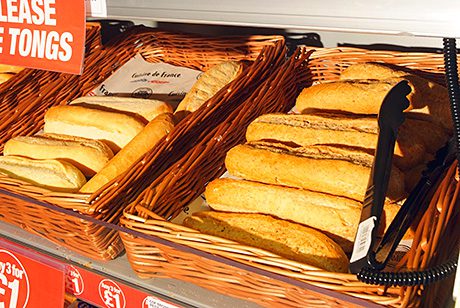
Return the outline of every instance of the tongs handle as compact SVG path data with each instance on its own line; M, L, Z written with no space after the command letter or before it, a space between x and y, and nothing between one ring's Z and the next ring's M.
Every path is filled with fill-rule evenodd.
M404 122L405 118L403 111L409 107L409 102L406 97L411 91L407 81L403 80L393 87L387 95L382 103L379 113L378 120L379 132L377 145L372 169L362 208L360 222L355 239L352 256L350 262L350 269L352 273L358 273L363 267L376 266L374 248L377 236L377 232L385 200L392 166L392 161L396 139L399 127Z
M437 151L435 159L429 163L426 169L423 173L422 177L403 204L385 233L383 238L379 245L375 251L375 259L376 263L385 266L396 249L399 243L410 226L414 221L419 213L425 212L432 198L440 180L443 178L449 167L455 161L456 153L455 140L452 138L444 147Z

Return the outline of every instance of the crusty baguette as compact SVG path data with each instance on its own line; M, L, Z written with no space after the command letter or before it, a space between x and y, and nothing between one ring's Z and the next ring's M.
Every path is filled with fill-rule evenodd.
M75 192L86 182L86 179L79 169L71 164L64 161L54 160L36 160L29 158L17 156L0 156L0 171L10 177L23 180L35 185L47 188L54 191Z
M104 96L84 96L76 99L71 102L70 105L75 105L96 108L101 108L110 111L115 110L125 112L129 114L136 114L142 117L147 122L149 122L162 113L172 113L173 111L172 107L168 103L158 100L124 97Z
M0 73L9 73L14 74L18 73L24 69L23 67L10 65L6 64L0 64Z
M354 148L328 145L322 146L294 147L279 143L259 142L252 142L243 145L239 145L231 149L227 154L225 164L230 174L244 179L267 183L301 188L351 198L362 202L367 186L373 159L373 155ZM398 200L405 195L404 182L404 176L398 168L393 167L391 173L387 196L389 200Z
M296 108L301 113L307 113L313 110L326 110L355 113L358 114L378 114L381 105L384 99L389 92L396 84L402 80L401 78L393 78L395 79L377 80L343 80L324 83L304 88L296 100Z
M378 125L376 117L368 117L338 114L316 113L312 114L268 114L260 116L247 127L246 136L246 141L267 140L274 140L284 142L291 142L303 146L308 146L318 144L341 144L375 150L378 138ZM423 156L426 151L425 140L431 141L431 137L426 138L422 128L429 129L435 125L423 121L408 119L401 125L394 151L394 162L397 167L405 170L417 165L422 161ZM418 130L411 128L416 123ZM417 124L424 122L425 126Z
M113 153L107 145L100 141L79 137L75 137L63 135L49 134L40 136L20 136L12 138L5 143L4 150L4 155L9 155L22 156L37 159L59 159L70 163L82 171L85 176L91 177L101 170L109 161L113 157Z
M114 153L118 152L122 148L143 129L145 125L142 120L119 112L112 112L79 106L73 106L63 105L50 108L45 114L45 119L44 132L58 134L83 137L86 138L100 140L104 142L111 148Z
M80 192L85 193L93 193L119 175L126 171L130 166L151 149L166 135L174 128L173 115L170 113L165 113L158 116L153 120L120 151L115 156L105 167L92 178L81 188Z
M0 73L0 84L5 82L7 81L15 75L16 74L6 73Z
M199 107L213 96L220 90L236 78L241 72L244 66L244 63L240 61L227 61L213 66L201 75L177 107L176 111L176 115L179 119L182 118L189 113L196 111Z
M411 103L410 109L419 113L430 114L430 120L442 126L450 132L453 128L450 110L450 103L447 89L441 85L418 76L408 71L401 70L396 67L390 67L387 65L376 63L363 63L350 66L341 73L340 79L345 80L369 79L384 80L391 78L403 78L407 80L412 88L412 92L408 97Z
M204 233L213 235L236 241L243 244L263 249L293 260L307 264L333 272L347 272L348 264L348 260L345 254L339 246L324 234L311 228L298 224L274 218L267 215L253 214L225 213L220 212L204 211L185 218L184 225L198 230Z
M379 80L391 78L401 78L411 73L400 69L398 69L394 66L391 67L387 65L379 63L369 62L359 63L351 65L341 72L340 77L341 80L367 79L372 79Z
M207 185L205 193L206 201L212 209L219 211L246 213L255 213L266 214L306 225L322 231L342 247L346 253L351 252L360 218L362 203L352 199L301 189L237 179L222 178L214 180ZM388 225L397 211L398 205L387 203L384 208L390 210L390 215L385 215L384 225Z

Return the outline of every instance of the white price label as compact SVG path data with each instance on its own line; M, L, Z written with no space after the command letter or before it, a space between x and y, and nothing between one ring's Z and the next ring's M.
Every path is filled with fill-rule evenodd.
M350 263L354 262L361 259L366 256L370 248L371 243L372 239L372 231L375 227L375 221L377 220L375 216L373 216L360 223L358 229L356 239L354 243L353 252L350 261Z
M85 0L86 8L86 16L93 17L107 17L107 7L106 0Z
M149 296L145 298L142 305L142 308L177 308L178 306L171 304L152 296Z

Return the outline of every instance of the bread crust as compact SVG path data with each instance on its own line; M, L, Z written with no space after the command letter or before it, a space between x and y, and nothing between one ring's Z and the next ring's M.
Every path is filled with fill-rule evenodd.
M75 137L63 135L48 134L39 136L20 136L12 138L5 143L4 150L4 155L13 155L27 157L35 159L58 159L70 163L82 171L85 176L91 177L102 169L109 161L113 157L113 153L107 145L100 141L79 137Z
M283 144L268 142L252 142L243 145L239 145L231 149L227 154L225 164L230 174L244 179L266 183L301 188L350 198L355 200L362 201L367 187L373 160L373 155L351 147L335 146L324 146L290 147ZM387 197L390 200L399 200L405 195L404 176L398 168L392 167Z
M342 80L323 83L309 87L304 88L296 100L296 107L299 112L304 113L308 113L312 110L324 110L346 112L369 115L378 114L381 105L385 97L388 93L403 78L394 78L383 80Z
M210 182L206 188L205 195L206 201L213 210L219 211L241 213L253 213L266 214L305 225L316 229L324 233L338 244L347 254L352 251L361 213L362 203L352 199L301 189L237 179L221 178ZM390 225L400 207L396 204L385 203L381 220L382 232ZM413 232L409 231L405 239L413 238Z
M76 192L86 181L85 177L78 168L67 162L58 160L36 160L29 158L17 156L0 156L0 172L10 177L23 180L37 186L44 187L53 191L72 192Z
M45 114L45 119L44 132L48 134L50 133L74 136L100 140L106 143L114 153L118 152L123 147L143 129L145 125L142 120L119 112L112 112L79 106L75 106L63 105L50 108Z
M348 260L345 254L339 246L325 235L320 232L308 227L298 224L274 218L267 215L230 213L206 211L195 214L186 218L183 225L199 230L204 233L222 237L239 242L243 244L263 249L274 253L289 259L304 263L333 272L347 272L348 266Z
M81 188L80 192L85 193L93 193L112 180L124 172L134 163L157 145L160 140L172 130L174 126L173 115L170 113L165 113L158 116L153 120L120 151L115 156L109 163L92 178Z
M80 106L99 109L109 111L123 112L131 116L136 115L141 117L145 120L146 124L162 113L172 113L173 111L172 106L165 102L159 100L125 97L103 96L84 96L76 99L71 102L70 105Z
M195 83L178 106L176 110L176 115L178 118L182 118L189 113L196 111L199 108L225 86L235 79L240 74L244 67L244 62L240 61L226 61L213 66L201 75L199 79Z
M378 140L378 125L376 117L370 117L325 113L313 113L311 114L272 114L262 115L250 124L246 132L246 141L269 140L291 143L303 146L309 146L319 144L340 144L365 148L374 151ZM427 146L433 140L431 136L425 137L424 129L432 129L436 130L433 124L416 120L407 119L399 129L398 139L395 145L394 160L395 165L402 170L406 170L421 163ZM437 132L437 137L442 138L443 130L439 128ZM434 145L429 145L430 150L434 149ZM435 145L440 142L436 140Z
M408 97L410 101L411 105L409 109L413 112L422 113L430 116L429 120L443 127L447 132L451 133L453 129L453 125L450 110L450 103L447 89L443 86L419 76L409 71L402 70L395 67L377 63L363 63L350 66L341 73L340 79L350 81L354 80L371 79L383 81L389 79L402 78L408 81L412 89L412 93ZM379 112L376 109L374 113Z

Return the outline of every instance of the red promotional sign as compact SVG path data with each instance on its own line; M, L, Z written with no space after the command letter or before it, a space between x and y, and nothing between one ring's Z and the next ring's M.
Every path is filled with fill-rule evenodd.
M85 34L85 4L83 0L78 1L50 0L0 0L0 63L77 74L81 73L84 54Z
M128 307L151 308L179 308L182 307L154 296L142 291L99 275L81 268L68 265L66 270L67 281L66 288L67 292L74 294L79 298L93 304L107 308L124 308Z
M0 307L9 308L21 308L26 307L30 308L39 307L61 307L64 299L64 271L44 263L29 258L20 253L11 251L6 249L0 249Z

